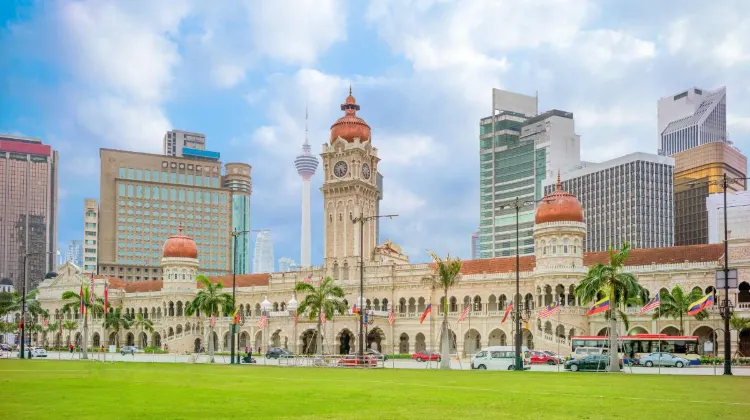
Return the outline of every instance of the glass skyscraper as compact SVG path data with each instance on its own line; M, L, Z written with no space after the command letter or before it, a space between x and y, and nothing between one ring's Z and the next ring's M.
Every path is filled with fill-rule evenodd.
M251 172L251 166L243 163L226 163L225 168L224 187L229 188L232 192L232 230L239 232L248 232L238 236L232 243L233 253L236 252L236 265L235 269L237 274L250 274L251 259L250 246L251 242L250 223L250 200L252 191ZM236 242L237 250L233 249Z
M255 245L253 263L253 274L266 273L274 273L274 256L273 241L270 230L261 230L257 235Z

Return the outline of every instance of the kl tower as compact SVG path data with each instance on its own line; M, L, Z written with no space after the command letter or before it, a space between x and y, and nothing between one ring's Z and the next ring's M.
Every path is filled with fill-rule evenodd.
M310 201L310 179L315 173L318 166L318 158L311 154L311 148L308 141L308 130L307 123L308 117L306 108L305 133L305 141L302 147L302 154L297 156L294 163L298 173L302 178L303 182L302 187L302 208L301 231L301 256L300 267L311 267L311 245L310 210L311 206Z

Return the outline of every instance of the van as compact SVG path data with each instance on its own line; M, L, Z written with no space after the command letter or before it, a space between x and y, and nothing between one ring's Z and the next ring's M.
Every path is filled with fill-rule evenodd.
M515 358L515 350L514 346L490 346L480 351L472 358L471 365L471 369L488 370L514 370ZM523 369L526 370L530 369L530 354L527 347L521 346Z
M575 360L584 358L585 356L592 355L597 355L608 354L608 348L594 347L578 347L571 355L571 359Z

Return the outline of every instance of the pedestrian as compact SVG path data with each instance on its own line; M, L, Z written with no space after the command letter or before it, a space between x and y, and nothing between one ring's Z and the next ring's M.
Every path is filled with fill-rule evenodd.
M72 343L70 343L68 347L69 347L69 353L71 353L72 355L74 347Z
M244 352L247 354L249 354L249 350L248 346L245 346L244 348Z
M253 352L253 348L251 345L249 350L250 352L251 355Z

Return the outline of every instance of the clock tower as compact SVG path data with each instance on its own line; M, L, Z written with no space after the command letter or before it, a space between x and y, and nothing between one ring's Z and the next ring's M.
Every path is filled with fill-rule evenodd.
M330 143L324 143L321 155L324 174L324 181L321 189L324 201L324 264L334 279L347 280L358 278L357 269L359 265L360 245L360 225L352 220L360 215L369 216L377 216L377 202L379 194L377 183L378 162L377 149L372 147L370 126L355 114L360 108L352 94L350 86L349 95L340 109L346 113L331 126ZM364 261L372 261L376 242L376 228L377 220L365 221L362 245Z

